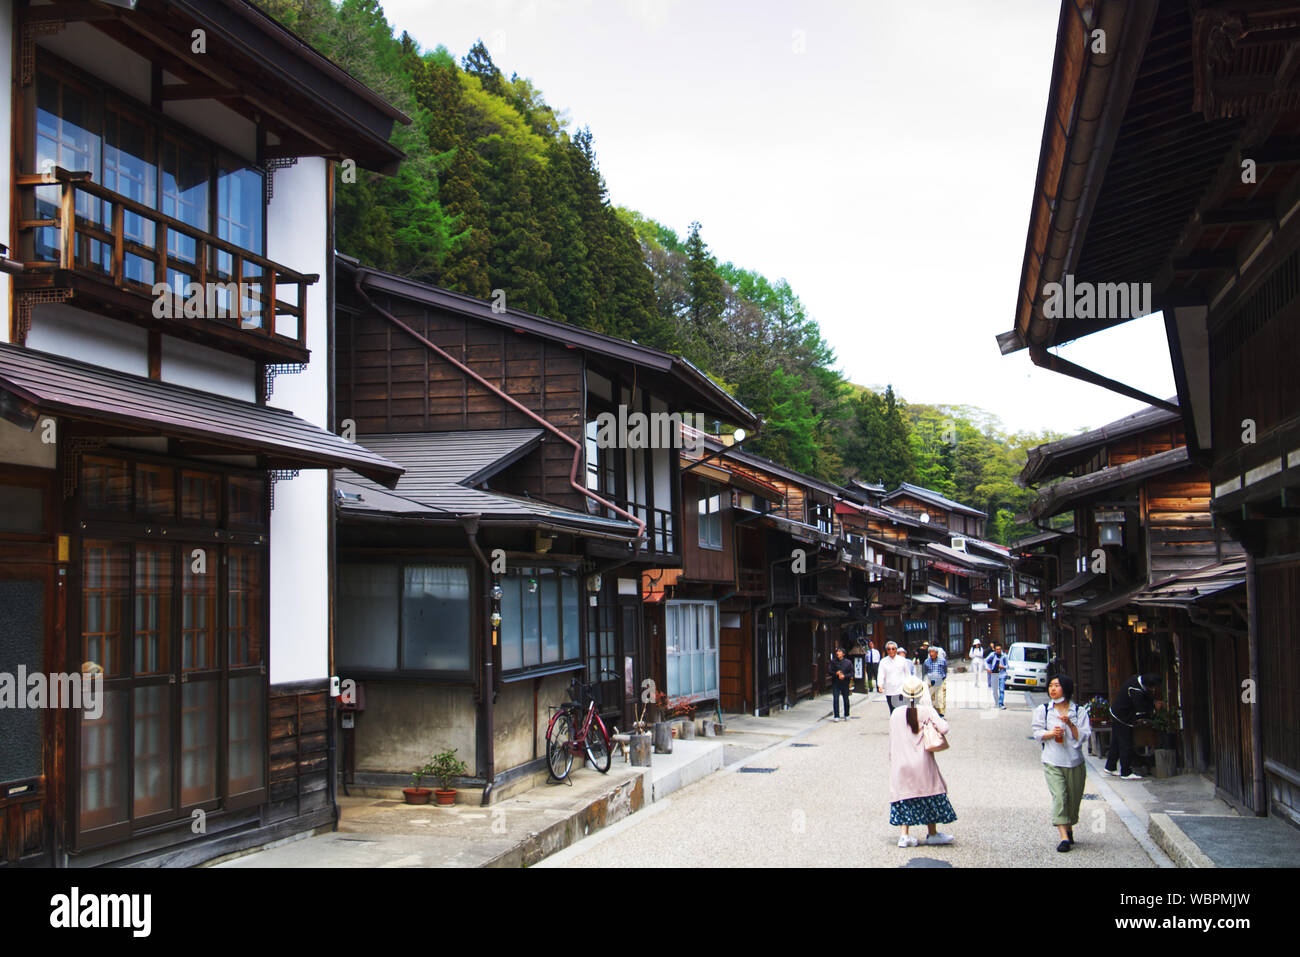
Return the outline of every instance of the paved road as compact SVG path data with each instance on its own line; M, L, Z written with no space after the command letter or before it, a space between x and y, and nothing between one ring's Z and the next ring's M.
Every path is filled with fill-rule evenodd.
M898 829L888 824L886 704L878 696L858 707L852 720L835 724L827 720L808 734L709 777L549 859L543 865L571 867L820 866L934 866L930 861L957 866L1153 867L1153 862L1089 780L1074 851L1059 854L1037 745L1029 736L1031 696L1021 692L1007 694L1008 711L991 709L986 687L978 704L969 675L950 678L950 750L937 756L959 821L944 828L957 838L949 847L897 848ZM775 769L766 773L742 771L744 767ZM1034 695L1038 707L1046 696Z

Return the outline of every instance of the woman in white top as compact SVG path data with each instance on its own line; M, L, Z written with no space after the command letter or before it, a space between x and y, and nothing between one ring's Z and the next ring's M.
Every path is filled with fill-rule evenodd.
M1049 683L1048 692L1051 701L1035 709L1032 727L1033 735L1042 744L1042 760L1047 784L1053 800L1053 823L1057 827L1060 840L1056 850L1067 853L1075 843L1073 826L1078 823L1079 811L1086 781L1086 767L1083 754L1083 748L1090 733L1090 723L1086 707L1079 707L1072 701L1073 681L1068 675L1058 675Z
M985 671L984 650L979 639L976 639L971 647L968 658L970 670L973 677L974 692L976 703L980 700L979 688L981 683L981 678Z

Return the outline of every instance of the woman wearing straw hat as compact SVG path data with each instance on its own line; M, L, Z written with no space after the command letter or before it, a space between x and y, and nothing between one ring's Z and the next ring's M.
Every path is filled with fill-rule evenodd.
M952 844L952 835L937 831L937 824L955 822L957 817L946 795L946 784L940 773L934 754L925 749L921 732L924 723L929 722L942 734L948 734L949 726L929 704L925 683L914 675L904 681L902 694L907 706L897 708L890 717L890 824L902 827L898 847L915 847L921 842L908 833L911 826L927 825L928 833L925 843L931 845Z

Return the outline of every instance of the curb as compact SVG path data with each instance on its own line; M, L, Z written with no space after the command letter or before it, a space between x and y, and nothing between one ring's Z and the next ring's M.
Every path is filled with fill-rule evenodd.
M1178 827L1169 814L1154 812L1149 815L1148 832L1152 839L1169 857L1179 868L1214 868L1218 866Z

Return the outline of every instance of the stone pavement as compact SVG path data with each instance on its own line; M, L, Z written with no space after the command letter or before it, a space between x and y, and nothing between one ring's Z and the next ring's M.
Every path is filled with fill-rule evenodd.
M952 748L938 756L959 821L944 828L957 838L953 845L897 848L899 829L888 824L887 707L880 696L854 696L851 721L829 722L829 696L804 703L771 719L727 717L726 745L753 750L736 763L639 814L546 859L538 866L726 866L899 866L1152 867L1160 851L1148 840L1139 840L1104 796L1096 776L1089 776L1075 850L1063 855L1055 851L1056 833L1050 822L1050 803L1036 743L1028 735L1034 696L1021 692L1007 694L1008 710L992 709L987 688L976 688L968 674L950 677L948 712ZM808 727L802 718L819 712L824 717Z

